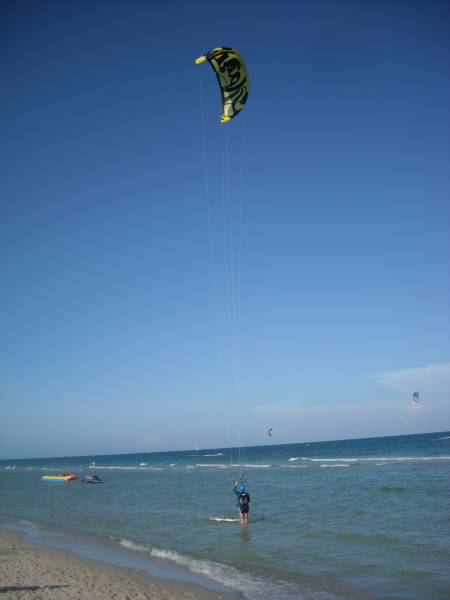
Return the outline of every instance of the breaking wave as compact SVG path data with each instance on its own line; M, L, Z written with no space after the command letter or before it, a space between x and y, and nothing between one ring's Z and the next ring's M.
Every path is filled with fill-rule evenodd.
M317 600L330 600L335 597L325 593L316 593L310 594L306 591L302 592L293 584L287 582L266 580L261 577L242 572L232 566L205 559L195 559L171 550L164 550L153 548L151 552L151 556L168 560L186 568L194 573L221 584L241 593L247 600L266 600L276 598L280 600L308 600L313 598Z
M446 460L450 460L450 456L408 456L404 457L361 457L349 458L345 457L327 458L294 457L288 459L289 462L299 461L316 462L350 462L354 463L363 462L386 461L396 462L407 461L427 461Z

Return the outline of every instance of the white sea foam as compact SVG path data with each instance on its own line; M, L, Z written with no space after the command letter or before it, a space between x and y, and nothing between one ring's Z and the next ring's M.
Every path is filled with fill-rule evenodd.
M247 599L252 600L272 598L277 598L281 600L301 600L302 596L294 585L286 582L274 582L239 571L231 566L208 560L193 559L189 557L170 550L164 550L153 548L151 552L152 557L160 558L171 561L190 570L192 572L231 588L243 594ZM319 596L324 600L332 597L327 595Z
M288 461L295 461L299 460L313 462L353 462L351 463L362 462L387 461L395 462L404 461L415 461L450 460L450 456L409 456L405 457L361 457L349 458L345 457L337 458L321 458L299 457L293 457L288 459Z
M188 468L192 467L193 468L212 468L225 469L229 468L229 465L220 464L208 463L196 463L198 464L192 466L188 464Z
M438 440L450 439L450 436L446 436L438 438Z
M190 457L215 457L224 456L224 453L223 453L219 451L219 452L214 453L200 454L200 452L194 453L187 455Z
M237 464L210 463L209 463L197 463L194 465L188 465L184 468L190 469L201 468L232 469L237 469L235 468L244 469L266 469L271 467L271 464L245 464L241 465Z
M327 462L359 462L360 459L354 458L321 458L323 459L316 458L312 458L314 459L309 459L313 462L322 462L320 463ZM375 459L378 460L380 459Z
M205 559L195 559L174 551L155 548L150 549L144 545L125 538L120 538L120 545L128 549L140 552L149 552L152 557L169 561L181 566L198 575L226 586L239 592L249 600L258 600L272 598L277 598L281 600L302 600L303 596L295 585L282 581L270 581L241 571L229 565ZM326 593L319 592L313 596L319 600L326 600L334 598Z
M144 471L161 471L165 470L164 467L152 467L130 466L104 466L98 465L94 468L97 470L102 470L100 469L106 470L129 471L135 471L139 472Z
M120 545L126 548L136 551L141 551L141 552L150 550L145 546L145 545L137 543L131 540L124 538L120 538Z
M325 467L332 468L346 467L350 467L350 465L348 464L321 464L320 467L323 468L327 468Z
M139 466L147 466L147 463L143 462L141 462Z
M19 523L23 524L24 525L33 529L37 529L40 527L35 523L34 522L24 519L19 519Z

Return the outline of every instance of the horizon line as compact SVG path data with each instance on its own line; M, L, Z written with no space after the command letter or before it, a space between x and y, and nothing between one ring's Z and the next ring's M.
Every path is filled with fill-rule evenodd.
M147 454L162 454L174 453L195 452L224 449L225 450L233 450L241 448L255 448L269 446L283 446L303 444L311 444L335 442L339 442L369 439L378 439L396 437L404 437L420 435L426 435L446 433L450 433L450 430L443 430L439 431L434 431L418 433L399 434L395 434L380 436L375 436L348 438L344 438L328 440L323 440L296 442L288 442L280 443L233 446L205 447L200 449L194 448L189 448L181 450L164 450L136 452L117 452L97 454L95 453L83 455L57 455L49 456L14 458L0 458L0 462L9 462L29 460L63 459L82 458L95 458L107 456L121 456Z

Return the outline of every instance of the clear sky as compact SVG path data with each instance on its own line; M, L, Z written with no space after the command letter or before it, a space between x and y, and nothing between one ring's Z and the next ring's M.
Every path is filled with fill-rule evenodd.
M267 443L266 428L273 427L272 443L439 431L450 428L449 265L449 3L444 1L282 1L260 2L14 1L2 2L0 12L0 458L147 451ZM209 65L194 65L195 57L219 45L237 47L247 62L251 85L247 108L227 126L219 124L219 90ZM229 323L221 212L223 193L232 206L233 262L237 284L235 326ZM223 186L224 126L230 154L230 177ZM207 142L202 142L201 98ZM413 391L420 391L420 403L412 402ZM236 379L230 365L238 364Z

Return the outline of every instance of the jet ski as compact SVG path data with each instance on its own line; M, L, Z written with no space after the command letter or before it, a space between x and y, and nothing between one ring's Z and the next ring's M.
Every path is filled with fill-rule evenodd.
M93 475L86 475L84 479L82 479L82 482L89 483L102 483L102 480L95 474L91 474Z

